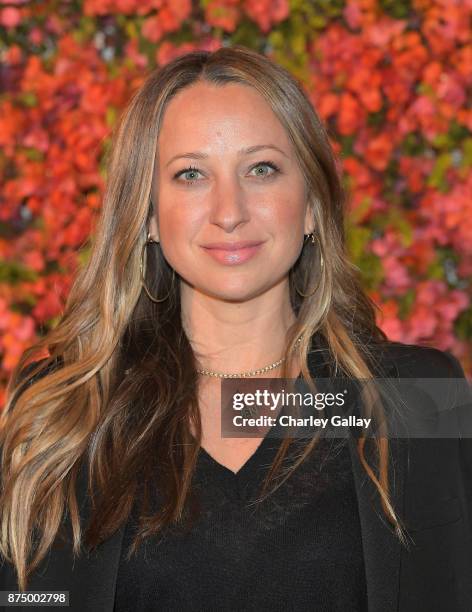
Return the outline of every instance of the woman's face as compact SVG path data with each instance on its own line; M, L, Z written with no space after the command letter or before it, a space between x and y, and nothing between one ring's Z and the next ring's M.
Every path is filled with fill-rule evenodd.
M299 256L305 234L313 231L313 221L307 204L304 180L288 135L264 98L253 88L238 84L218 86L200 82L181 91L170 101L164 114L158 141L152 196L157 212L150 225L151 237L160 241L164 256L184 281L183 290L191 288L207 295L231 301L245 301L288 281L288 272ZM217 242L229 247L243 241L257 242L258 246L231 250L214 248Z

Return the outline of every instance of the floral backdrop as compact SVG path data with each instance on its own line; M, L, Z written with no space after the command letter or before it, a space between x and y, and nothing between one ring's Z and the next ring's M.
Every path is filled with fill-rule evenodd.
M453 352L471 375L472 315L470 284L472 273L472 113L471 107L472 53L470 24L472 3L466 0L0 0L0 405L4 399L6 380L24 348L57 323L75 271L88 256L88 242L100 207L105 178L103 161L112 127L122 107L150 70L189 50L241 44L267 54L290 70L302 83L329 130L331 142L341 160L345 184L350 193L348 227L349 247L354 261L362 271L366 289L383 311L378 323L393 340L436 346Z

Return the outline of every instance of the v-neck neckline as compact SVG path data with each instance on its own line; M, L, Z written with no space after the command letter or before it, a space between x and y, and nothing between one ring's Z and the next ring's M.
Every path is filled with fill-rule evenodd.
M226 478L231 479L238 480L242 479L247 471L254 463L259 464L259 460L270 455L276 451L281 442L281 436L274 435L274 432L280 431L280 427L277 423L270 426L258 446L236 473L218 461L202 446L200 446L200 452L207 462L213 463L217 469L221 470L223 474L227 471ZM278 415L278 417L285 413L286 407L284 406ZM296 379L296 383L303 380L301 373ZM275 445L277 448L273 449Z
M241 476L247 470L247 466L255 462L263 452L268 443L268 438L270 438L269 431L262 439L259 444L254 451L240 468L237 472L235 472L215 459L203 446L200 447L200 451L207 461L209 461L215 464L224 471L228 472L231 477L236 478Z
M281 440L270 438L266 435L256 449L236 473L219 462L201 446L198 462L199 480L205 486L216 486L231 500L244 503L253 490L259 486L276 453Z
M270 434L280 428L276 425L272 425L267 432L256 449L236 473L218 461L201 445L200 448L198 462L203 462L202 466L209 477L217 482L226 492L235 494L239 497L242 493L244 485L256 476L255 469L263 467L267 469L275 455L282 440L279 436L274 436ZM313 365L316 377L329 377L330 373L328 369L328 365L325 361L321 361L314 366ZM315 349L318 354L322 354L324 350L318 334L314 334L311 339L311 349ZM295 385L300 382L305 384L301 371L296 380Z

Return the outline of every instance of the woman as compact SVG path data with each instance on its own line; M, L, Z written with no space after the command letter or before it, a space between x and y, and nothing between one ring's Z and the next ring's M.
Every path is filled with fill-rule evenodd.
M464 378L462 368L453 356L435 349L389 342L376 325L374 310L345 251L343 192L326 132L300 86L284 69L250 50L239 47L184 55L151 75L127 107L114 137L104 204L89 261L75 281L61 323L23 357L13 377L2 427L2 589L68 590L72 610L343 610L472 610L471 473L472 454L470 440L393 440L350 436L346 441L275 439L268 436L228 438L221 436L221 380L226 376L312 380L320 377L371 378L376 375Z

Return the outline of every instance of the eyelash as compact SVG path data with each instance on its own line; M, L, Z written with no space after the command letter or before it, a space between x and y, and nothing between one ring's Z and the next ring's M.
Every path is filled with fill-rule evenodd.
M266 166L271 167L275 172L266 176L258 177L264 180L269 178L280 172L280 168L272 161L261 161L251 167L250 171L251 171L260 166ZM190 166L178 172L174 175L174 179L178 179L181 175L191 171L196 172L200 172L195 166ZM196 182L196 180L192 180L183 182L187 185L190 185Z

